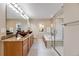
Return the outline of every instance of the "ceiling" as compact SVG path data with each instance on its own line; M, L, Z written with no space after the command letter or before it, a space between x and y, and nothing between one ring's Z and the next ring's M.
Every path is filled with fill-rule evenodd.
M25 14L34 19L44 19L53 17L61 8L63 5L64 4L58 3L18 3L18 5L22 8L25 13ZM9 7L7 7L7 18L17 18L21 19L23 17L19 16L21 15L19 14L14 11Z
M58 3L18 3L19 5L23 10L26 14L27 15L32 18L37 19L44 19L53 17L61 8L63 5L64 4Z

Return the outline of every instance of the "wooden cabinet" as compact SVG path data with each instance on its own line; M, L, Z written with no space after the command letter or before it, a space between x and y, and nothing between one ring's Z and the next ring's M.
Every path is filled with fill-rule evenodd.
M30 49L33 43L33 38L34 40L33 36L33 34L29 39L30 45Z
M33 37L32 39L33 36L32 35L30 36L24 40L21 41L17 40L19 41L7 41L9 40L5 41L4 42L4 55L7 56L27 56L31 47L33 43L32 40L33 42ZM11 39L13 40L13 38Z
M29 55L28 54L28 50L29 51L28 47L29 41L28 43L29 39L28 37L27 39L23 41L23 56Z
M22 49L22 41L17 41L19 42L15 41L5 41L4 44L4 55L7 56L21 56L23 54Z

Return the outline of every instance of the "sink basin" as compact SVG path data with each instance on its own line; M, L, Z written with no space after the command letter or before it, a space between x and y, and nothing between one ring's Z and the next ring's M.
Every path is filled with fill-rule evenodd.
M25 35L26 37L27 33L22 32L20 33L19 34L24 37Z
M20 40L21 38L22 37L18 37L17 40Z

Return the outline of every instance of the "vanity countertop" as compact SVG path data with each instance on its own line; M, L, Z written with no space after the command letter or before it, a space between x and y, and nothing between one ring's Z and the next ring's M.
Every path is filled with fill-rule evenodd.
M31 36L33 34L29 34L24 37L20 38L17 39L15 36L7 39L1 41L23 41Z

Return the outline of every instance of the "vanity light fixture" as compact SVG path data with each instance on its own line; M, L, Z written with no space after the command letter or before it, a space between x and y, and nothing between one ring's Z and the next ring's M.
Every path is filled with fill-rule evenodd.
M50 18L54 17L52 16L54 15L50 15Z
M22 9L19 7L17 3L8 3L11 5L20 13L24 13Z
M19 7L17 3L8 3L9 7L11 7L15 12L20 14L23 18L28 20L30 18L26 15L25 15L24 11Z
M40 29L41 28L44 28L44 25L43 24L39 24Z
M29 17L24 14L24 17L27 18L28 21Z
M8 6L13 9L16 13L19 13L19 11L15 8L14 7L10 2L8 5Z

